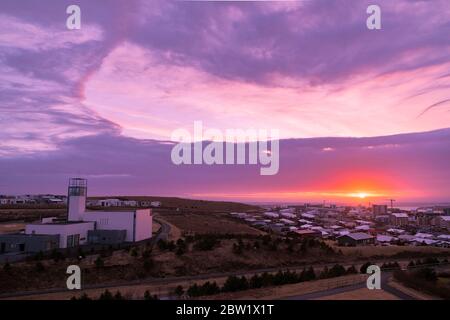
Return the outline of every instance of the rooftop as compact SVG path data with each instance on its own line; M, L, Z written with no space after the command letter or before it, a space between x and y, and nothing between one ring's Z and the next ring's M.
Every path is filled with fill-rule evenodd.
M361 240L370 239L374 238L374 237L368 234L364 233L350 233L339 237L342 237L347 236L355 240Z

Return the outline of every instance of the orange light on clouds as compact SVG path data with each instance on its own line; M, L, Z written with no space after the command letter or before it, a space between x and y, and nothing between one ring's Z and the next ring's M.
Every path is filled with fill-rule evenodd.
M400 197L410 196L409 192L405 190L399 181L394 181L385 175L378 172L363 173L359 172L352 172L347 174L339 174L325 181L312 185L311 184L307 190L304 186L297 189L261 191L257 191L250 193L245 192L239 193L203 193L193 194L190 196L214 199L235 199L251 201L332 201L351 203L359 203L363 201L371 202L382 201L390 197Z

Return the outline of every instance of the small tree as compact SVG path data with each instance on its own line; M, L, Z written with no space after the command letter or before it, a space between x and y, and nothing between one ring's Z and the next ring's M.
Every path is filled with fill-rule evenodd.
M306 278L309 282L309 280L314 280L316 279L316 275L314 270L312 266L311 266L307 269L306 274Z
M104 262L103 260L99 255L95 261L95 265L97 268L101 268L104 267Z
M367 268L371 265L373 264L370 262L366 262L366 263L362 265L360 269L360 273L365 274L367 273Z
M130 254L132 257L136 257L138 256L138 252L136 248L134 247L133 247L130 252Z
M149 249L147 249L143 251L142 254L142 258L145 259L149 258L151 255L151 250Z
M174 294L178 296L179 297L180 297L184 294L184 290L182 286L180 285L179 285L175 288L174 293Z
M115 295L114 296L114 300L125 300L120 291L117 291Z
M93 300L85 293L84 293L78 298L74 296L70 299L73 300L77 300L84 301Z
M12 269L10 264L8 263L10 262L6 262L4 266L3 267L3 271L7 272L7 273L11 272L11 268Z
M149 291L147 289L144 294L144 300L151 300L151 295Z
M114 299L113 296L110 291L106 289L101 295L100 294L99 300L112 300Z
M45 268L43 264L39 261L38 261L35 266L35 268L36 272L41 273L45 271Z
M154 265L154 261L150 258L148 258L144 260L143 265L144 269L147 271L151 270L152 269Z
M357 274L358 272L353 264L352 267L351 265L348 269L347 267L346 273L349 274Z

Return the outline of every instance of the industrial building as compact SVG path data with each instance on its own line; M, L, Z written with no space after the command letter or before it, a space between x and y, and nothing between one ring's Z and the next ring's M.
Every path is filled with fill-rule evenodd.
M375 237L365 233L351 233L349 234L348 234L337 237L338 245L341 246L352 246L363 245L374 244L375 240Z
M68 213L67 220L61 221L55 218L45 218L39 222L26 225L25 234L5 235L0 235L0 253L15 252L32 252L47 251L56 248L69 248L89 244L115 244L123 242L136 242L152 238L152 216L151 209L140 209L124 211L86 211L87 179L74 178L69 181L68 194Z

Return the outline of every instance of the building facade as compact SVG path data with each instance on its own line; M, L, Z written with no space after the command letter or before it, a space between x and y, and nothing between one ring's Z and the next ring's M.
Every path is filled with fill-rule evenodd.
M42 219L39 223L26 224L25 234L5 235L0 235L0 248L4 253L13 251L20 252L28 252L45 251L57 248L69 248L89 244L113 244L123 242L137 242L152 238L152 225L153 219L151 209L140 209L125 211L86 211L87 187L87 180L76 178L69 181L68 196L68 211L67 220L61 221L51 218Z

